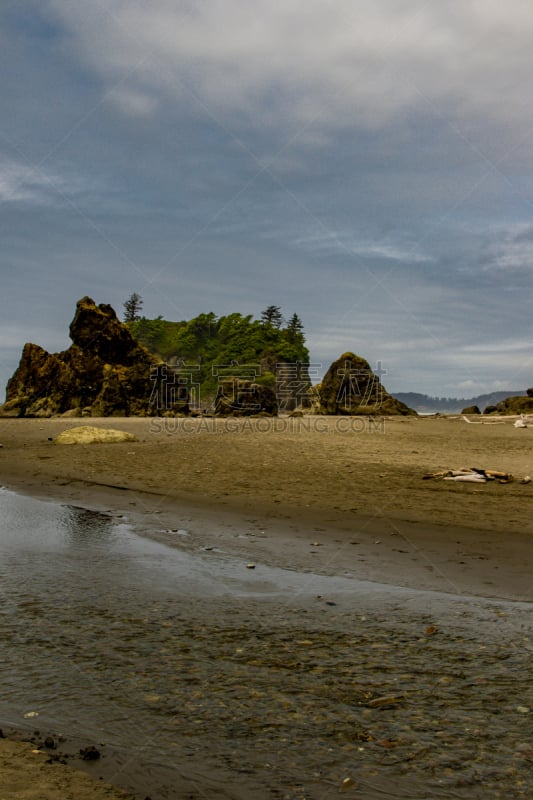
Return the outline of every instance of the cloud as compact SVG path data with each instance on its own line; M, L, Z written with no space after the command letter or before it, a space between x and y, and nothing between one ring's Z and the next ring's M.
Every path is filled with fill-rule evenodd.
M507 229L500 230L491 243L486 246L482 258L482 265L484 270L490 272L499 272L509 277L510 280L514 280L521 274L529 278L533 272L533 226L520 224Z
M65 183L62 178L54 174L47 174L36 167L26 165L17 160L3 159L0 163L0 201L4 203L22 203L46 205L56 201L56 190L63 187Z
M503 6L496 0L452 0L446 4L416 0L376 0L372 3L355 4L350 0L325 3L320 0L291 0L279 5L266 0L206 0L196 3L178 3L168 0L147 4L139 0L108 0L104 3L72 4L51 0L51 7L69 34L68 46L109 84L129 74L133 83L178 97L193 94L213 112L238 112L262 124L277 126L295 122L303 126L317 120L328 128L355 124L372 128L416 107L439 115L443 107L451 124L459 124L463 117L496 120L509 131L510 124L531 124L533 109L524 100L532 64L533 6L526 0L513 0Z
M386 365L388 383L411 382L403 388L444 393L460 381L488 382L514 376L526 356L515 343L531 341L531 275L533 232L530 201L533 158L533 106L527 102L533 65L533 7L529 0L450 0L446 3L417 0L247 2L243 0L96 0L91 3L29 0L0 6L0 41L6 73L1 93L0 190L6 229L3 252L4 324L22 324L6 342L25 341L25 320L44 327L53 318L59 336L65 335L75 301L86 293L118 307L133 290L143 294L146 314L184 320L208 309L220 314L236 311L258 315L269 302L303 318L313 359L327 364L347 348Z
M116 107L127 115L143 117L147 116L151 116L158 110L158 99L143 92L117 89L110 93L110 100Z

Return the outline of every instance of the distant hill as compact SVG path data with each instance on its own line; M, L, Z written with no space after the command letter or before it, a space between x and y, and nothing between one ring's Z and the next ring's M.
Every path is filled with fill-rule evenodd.
M460 413L462 409L471 406L478 406L482 413L486 407L490 405L495 405L499 402L506 399L511 396L526 396L526 390L510 390L500 391L484 394L469 398L442 398L429 396L425 394L411 392L403 393L394 393L393 396L413 409L420 413Z

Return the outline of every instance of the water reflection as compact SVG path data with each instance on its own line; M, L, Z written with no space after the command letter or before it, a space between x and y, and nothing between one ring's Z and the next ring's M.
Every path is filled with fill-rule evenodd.
M60 507L62 512L58 522L63 527L68 543L81 547L109 544L113 536L114 521L110 515L70 505Z

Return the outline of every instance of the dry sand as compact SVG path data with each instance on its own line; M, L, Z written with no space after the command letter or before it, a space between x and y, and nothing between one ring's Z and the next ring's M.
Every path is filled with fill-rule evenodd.
M51 440L63 430L81 424L79 420L0 419L0 481L8 488L125 514L144 533L170 545L195 549L214 545L256 562L326 574L335 574L463 596L487 597L526 602L532 601L531 554L533 539L533 483L520 483L522 477L533 474L533 428L515 429L510 418L468 426L461 418L395 418L380 420L318 417L250 420L90 419L91 424L135 433L137 443L58 446ZM19 783L13 777L12 760L24 757L2 741L0 779L11 770L11 798L107 797L113 795L72 793L72 775L65 772L63 790L56 783L36 794L30 794L28 771L18 769ZM422 478L425 473L463 467L490 468L510 472L517 478L513 483L462 484ZM26 755L32 786L36 780L35 755ZM177 539L173 532L185 527L194 531L193 539ZM54 766L54 780L59 781L59 767ZM525 797L518 788L515 797Z

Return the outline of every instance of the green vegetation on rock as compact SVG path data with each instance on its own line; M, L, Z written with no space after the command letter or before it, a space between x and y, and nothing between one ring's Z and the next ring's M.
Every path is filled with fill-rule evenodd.
M235 313L218 317L213 312L201 314L188 321L172 322L161 318L151 319L142 317L127 324L132 336L141 343L159 360L172 365L194 366L196 371L195 382L200 383L202 404L214 400L221 375L235 374L235 377L253 377L254 382L274 389L276 381L276 365L280 363L309 363L309 353L306 347L302 324L297 315L293 315L285 327L281 327L279 315L265 314L262 320L255 320L252 316Z

